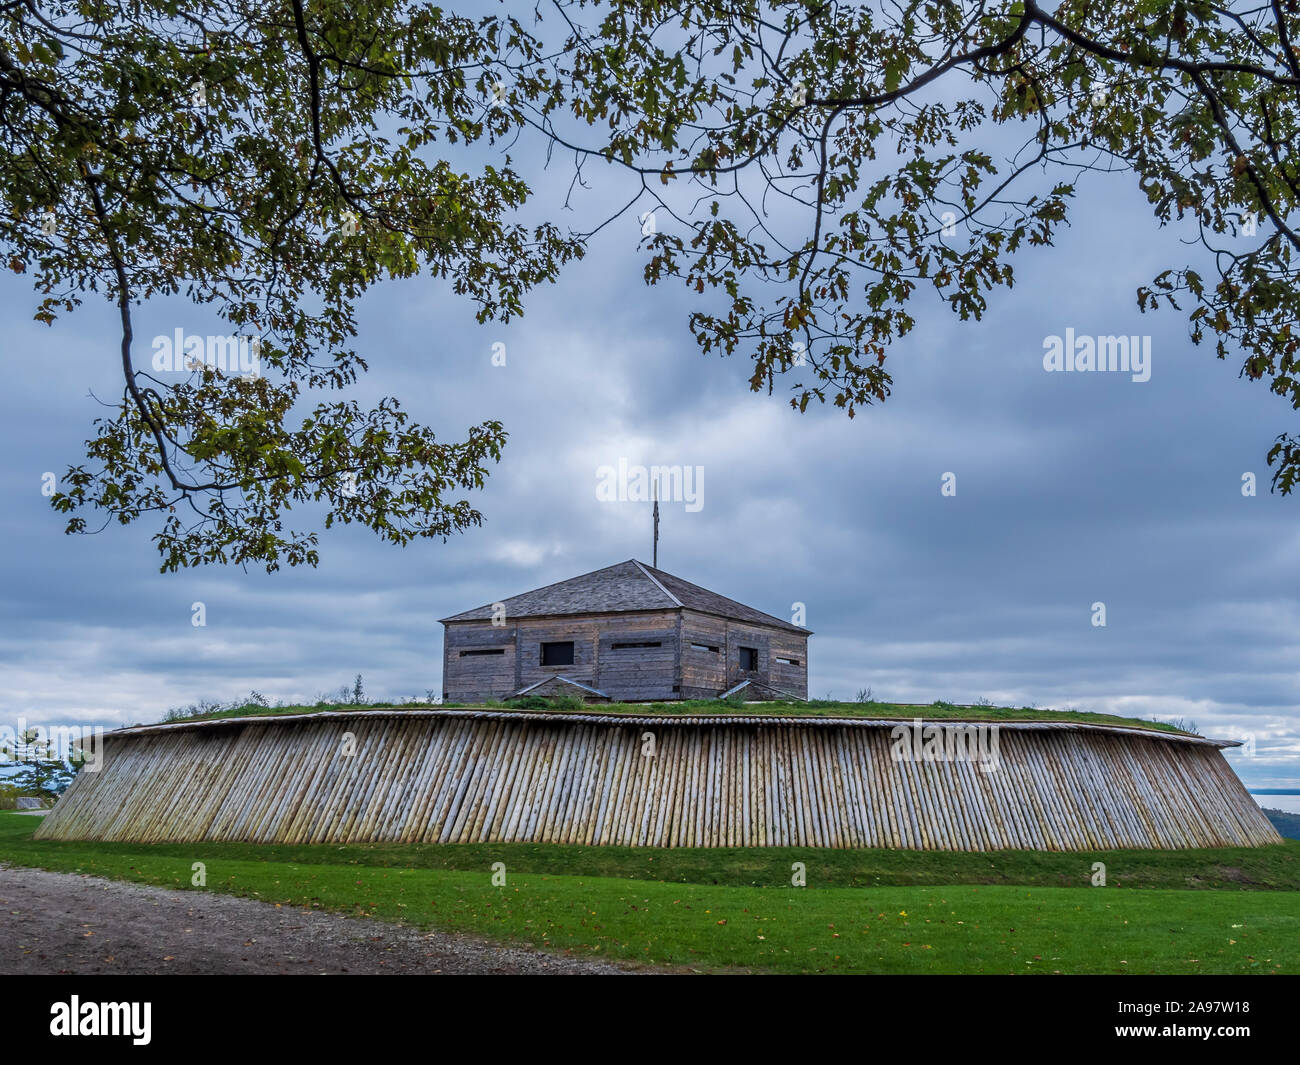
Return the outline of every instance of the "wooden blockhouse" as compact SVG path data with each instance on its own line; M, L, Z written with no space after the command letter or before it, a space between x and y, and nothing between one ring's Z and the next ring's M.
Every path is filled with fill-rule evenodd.
M107 735L94 771L85 767L36 831L38 840L245 841L273 843L516 842L665 847L842 847L981 851L1266 846L1281 839L1220 752L1236 743L1132 727L1055 721L965 723L1000 736L994 762L899 757L895 719L806 716L781 708L650 714L551 708L413 708L204 720L121 729ZM591 702L702 698L738 692L806 698L808 631L632 560L444 619L444 699L465 702L532 694L570 694Z
M635 560L627 561L444 618L443 701L473 703L533 695L567 695L598 703L706 699L737 693L754 699L807 697L807 641L811 632Z

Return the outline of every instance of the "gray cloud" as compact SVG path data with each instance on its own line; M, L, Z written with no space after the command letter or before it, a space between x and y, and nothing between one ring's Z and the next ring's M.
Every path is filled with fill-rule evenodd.
M1258 756L1234 763L1252 786L1300 785L1299 503L1268 495L1264 452L1292 416L1280 401L1189 343L1179 318L1138 314L1132 289L1182 250L1173 238L1154 237L1144 206L1129 194L1090 203L1057 249L1023 259L1016 290L995 294L984 323L959 323L939 305L918 305L919 328L890 354L895 396L851 421L832 409L793 413L782 396L751 395L745 358L702 358L685 327L694 296L643 285L634 223L613 225L560 284L534 294L522 321L479 327L469 309L427 281L384 285L363 303L361 345L373 367L357 398L392 394L450 438L480 419L502 418L512 435L502 463L478 500L486 526L451 542L390 549L356 528L324 533L320 569L271 575L208 569L160 576L146 526L69 539L39 493L41 473L73 462L97 407L86 395L116 396L112 315L95 305L50 329L29 322L33 299L24 277L0 279L9 382L3 397L4 599L0 606L0 657L6 679L0 717L114 724L155 719L169 706L260 691L273 698L312 698L363 673L371 695L398 697L440 690L441 616L650 550L648 506L596 500L596 468L613 462L704 466L704 509L664 505L662 567L779 616L807 603L813 694L849 697L860 687L897 701L975 700L1193 718L1208 735L1255 734ZM1115 374L1047 374L1041 367L1043 337L1070 327L1087 334L1151 334L1154 372L1146 384ZM199 310L175 303L146 308L140 333L209 329ZM1247 470L1259 476L1260 495L1244 499L1239 480ZM1092 602L1106 602L1107 627L1091 626ZM193 602L206 604L207 628L189 624ZM945 472L957 474L957 496L940 495ZM490 364L495 342L506 344L506 367Z

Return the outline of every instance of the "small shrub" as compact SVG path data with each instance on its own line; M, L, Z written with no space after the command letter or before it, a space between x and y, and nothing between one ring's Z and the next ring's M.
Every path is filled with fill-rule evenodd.
M199 718L210 717L236 706L236 702L228 704L206 699L201 699L197 702L185 706L170 708L164 715L164 721L171 721L184 718Z
M487 700L484 705L491 706L504 706L512 709L533 710L543 710L547 708L548 700L540 696L524 696L508 700L503 703L495 700Z
M580 698L573 696L556 696L552 697L538 696L525 696L506 701L503 705L513 709L546 711L551 710L580 710L585 708L587 704Z
M1168 719L1152 718L1151 720L1166 724L1181 731L1197 735L1202 735L1196 722L1182 717Z

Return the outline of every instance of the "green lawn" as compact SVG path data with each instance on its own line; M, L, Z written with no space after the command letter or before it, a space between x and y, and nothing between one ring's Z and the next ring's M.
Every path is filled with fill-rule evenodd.
M208 888L286 905L354 912L415 925L462 930L559 949L692 968L792 972L1187 973L1300 972L1300 843L1249 850L1053 855L1018 851L987 855L805 850L649 850L528 845L283 847L236 844L137 845L32 842L33 818L0 813L0 861L189 889L194 861L205 862ZM1087 883L1093 860L1108 863L1108 888L1057 886ZM807 865L808 888L789 886L792 861ZM505 863L506 886L492 886L491 865Z

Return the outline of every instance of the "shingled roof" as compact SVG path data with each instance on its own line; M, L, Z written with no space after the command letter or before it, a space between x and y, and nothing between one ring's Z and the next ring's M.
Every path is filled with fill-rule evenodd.
M810 631L710 591L680 578L632 559L605 568L501 600L507 616L516 618L680 609L684 608L730 619L805 634ZM443 623L492 619L493 603L441 619Z

